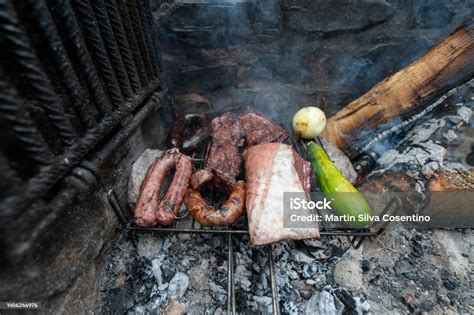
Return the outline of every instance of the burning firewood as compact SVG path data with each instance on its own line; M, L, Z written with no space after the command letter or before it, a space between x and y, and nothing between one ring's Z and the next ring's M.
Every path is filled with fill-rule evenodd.
M429 186L430 191L436 192L441 191L474 191L474 169L468 169L470 170L455 172L457 171L444 171L442 172L432 180L430 181ZM461 202L465 202L462 199Z
M474 25L460 29L433 48L425 55L379 83L366 93L352 102L327 120L327 124L322 136L336 145L341 149L347 150L354 134L357 129L369 126L374 127L395 117L413 111L420 111L448 91L472 78L474 74Z

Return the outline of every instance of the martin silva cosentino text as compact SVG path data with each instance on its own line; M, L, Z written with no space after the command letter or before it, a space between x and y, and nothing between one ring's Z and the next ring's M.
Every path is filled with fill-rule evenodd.
M313 213L309 215L302 215L292 214L290 218L291 221L309 222L312 221L320 221L337 222L354 222L358 221L373 222L429 222L431 218L430 217L417 214L407 215L390 215L386 214L382 216L375 215L359 214L358 216L350 215L341 215L327 214L321 215ZM290 198L290 210L332 210L331 205L331 201L324 197L323 200L315 201L309 201L302 198Z

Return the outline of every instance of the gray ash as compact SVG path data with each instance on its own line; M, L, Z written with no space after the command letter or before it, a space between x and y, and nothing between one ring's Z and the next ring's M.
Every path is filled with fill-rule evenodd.
M227 305L227 244L225 236L192 235L155 235L147 234L130 236L124 232L109 254L110 259L104 269L101 281L101 291L102 311L108 313L162 312L171 305L185 310L190 313L206 313L225 312ZM285 314L303 313L306 303L314 293L328 286L330 271L338 258L325 256L324 251L331 252L333 247L339 247L345 251L350 245L346 242L335 238L316 242L318 248L299 242L288 241L273 245L280 306ZM241 313L265 313L272 311L269 267L266 247L252 247L247 236L233 236L234 272L237 306L237 311Z
M348 239L338 237L315 240L283 242L273 245L273 250L278 288L279 305L283 314L306 314L326 312L348 313L388 312L392 310L416 311L441 310L448 307L466 311L469 295L469 280L463 263L470 260L462 255L458 265L446 258L468 252L467 246L473 241L473 232L428 231L420 232L399 226L356 250L350 248ZM177 313L198 314L214 314L225 313L227 308L227 240L225 236L194 235L159 235L143 234L130 236L126 232L120 236L109 255L109 260L103 271L101 279L101 312L119 314ZM238 314L264 314L272 312L272 303L267 248L251 246L248 237L235 235L233 239L235 288ZM445 246L458 236L467 241L451 248ZM343 264L351 268L340 268Z

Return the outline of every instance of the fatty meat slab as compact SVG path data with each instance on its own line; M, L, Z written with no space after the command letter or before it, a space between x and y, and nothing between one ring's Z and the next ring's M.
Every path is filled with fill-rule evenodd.
M283 197L285 192L294 192L305 193L300 177L296 169L296 164L295 153L289 145L278 143L269 143L252 146L244 153L247 188L246 199L246 206L249 224L250 239L253 245L264 245L287 239L292 239L297 240L311 238L320 238L317 222L313 222L314 227L310 228L284 228L284 215L283 211L284 203Z

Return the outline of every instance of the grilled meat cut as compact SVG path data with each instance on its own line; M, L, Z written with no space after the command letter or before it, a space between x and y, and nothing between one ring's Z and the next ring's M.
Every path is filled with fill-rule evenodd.
M238 114L231 112L226 113L213 119L211 123L212 133L212 138L213 142L222 143L226 143L241 146L243 145L243 131L240 122Z
M243 136L238 115L230 112L213 119L211 124L212 132L212 141L204 170L200 170L191 176L191 184L194 189L198 189L204 184L212 180L213 184L220 187L225 191L230 192L234 185L237 177L241 171L242 158L239 150L243 143Z
M230 112L224 114L213 119L211 125L212 140L208 157L204 170L199 171L194 174L191 179L191 185L194 189L198 189L207 182L212 181L214 185L218 186L225 191L231 192L236 180L241 172L242 166L242 160L241 151L244 146L249 146L268 142L283 141L289 138L289 133L275 123L258 114L249 111L240 115Z
M212 143L209 154L209 157L207 161L206 167L213 175L213 183L228 192L233 186L237 177L241 173L242 158L238 146L227 144Z
M151 164L141 185L140 191L136 207L134 212L136 225L146 227L150 227L157 224L168 225L173 222L181 206L187 190L189 186L189 179L192 173L192 164L190 158L176 151L168 151L159 157ZM160 200L160 192L168 172L172 171L175 168L175 173L172 181L164 197Z
M243 134L238 115L232 113L227 113L212 120L212 141L209 153L209 156L206 162L206 168L213 170L216 176L225 182L227 182L233 186L235 179L240 174L242 159L238 149L243 145Z
M239 117L241 127L245 136L246 142L247 147L258 144L273 142L283 142L289 138L290 134L284 129L275 123L260 115L256 113L252 112L246 112Z
M189 188L186 194L185 201L186 207L194 218L203 226L226 226L231 225L236 222L239 217L243 214L245 207L246 184L242 181L238 181L234 186L231 195L224 205L218 210L214 209L214 207L207 205L204 199L198 191L191 188Z
M255 245L262 245L269 244L286 239L295 239L318 238L319 234L318 224L314 221L314 228L285 228L284 223L285 218L283 211L284 202L283 197L284 192L305 192L301 179L305 180L305 172L298 174L297 167L299 158L288 144L276 143L267 143L265 144L255 145L247 149L244 155L247 187L246 204L251 242ZM300 169L306 170L306 166L300 167Z

